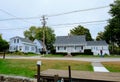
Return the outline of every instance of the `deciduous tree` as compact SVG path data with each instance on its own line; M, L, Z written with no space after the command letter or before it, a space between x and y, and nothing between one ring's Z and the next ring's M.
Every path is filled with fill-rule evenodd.
M109 21L109 24L105 27L104 36L106 41L110 43L116 43L120 48L120 0L115 0L113 4L109 5L111 6L111 10L108 12L110 13L112 17Z
M55 42L55 37L54 30L53 30L49 27L43 27L45 28L39 27L37 27L33 26L28 29L30 30L26 30L24 33L24 36L29 39L33 41L35 39L37 39L43 41L43 30L45 34L45 44L48 50L50 50L53 46L54 40Z
M2 39L2 35L0 33L0 50L1 52L6 51L9 47L9 46L8 42Z
M89 41L93 40L89 31L89 29L83 27L83 26L80 25L76 27L71 30L70 29L70 34L73 35L86 35L86 40Z

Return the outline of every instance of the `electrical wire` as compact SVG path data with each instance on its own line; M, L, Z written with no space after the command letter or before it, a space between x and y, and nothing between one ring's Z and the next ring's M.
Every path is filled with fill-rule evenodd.
M62 24L50 25L48 26L63 26L70 25L83 24L88 24L99 23L109 21L107 20L99 20L97 21L89 21L85 22L73 23L66 23ZM26 29L24 28L6 28L4 29L0 29L1 30L11 30L22 29Z
M91 8L88 9L78 10L67 12L56 14L48 15L44 15L48 17L53 17L63 15L75 13L80 12L88 11L101 9L109 7L110 6L103 6L99 7ZM6 11L2 9L0 9L0 11L1 11L13 17L15 18L13 18L1 19L0 21L4 21L13 20L25 20L36 19L40 19L40 17L24 17L26 18L20 17L22 18L17 17Z
M108 6L102 6L100 7L92 8L80 10L77 10L68 12L56 14L50 15L48 15L48 17L52 17L57 16L69 14L80 12L89 11L101 9L110 7Z
M69 25L82 24L87 24L99 22L105 22L109 20L99 20L97 21L89 21L85 22L73 23L67 23L61 24L49 25L52 26L60 26Z
M0 11L10 16L14 17L15 18L5 19L0 20L0 21L13 20L17 19L30 24L32 22L29 22L25 20L14 15L2 9L0 9Z

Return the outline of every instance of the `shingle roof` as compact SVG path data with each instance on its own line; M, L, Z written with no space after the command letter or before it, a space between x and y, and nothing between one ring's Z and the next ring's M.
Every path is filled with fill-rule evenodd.
M86 35L83 35L79 36L60 36L56 37L55 45L62 45L65 44L63 45L70 44L85 44L86 43L85 36Z
M87 41L87 45L89 46L100 45L109 45L104 41Z
M31 40L27 39L17 36L14 37L10 39L18 38L23 42L32 43L33 45L33 42Z
M37 40L35 41L39 42L39 45L40 43L43 47L43 42L40 40L36 39L33 41Z

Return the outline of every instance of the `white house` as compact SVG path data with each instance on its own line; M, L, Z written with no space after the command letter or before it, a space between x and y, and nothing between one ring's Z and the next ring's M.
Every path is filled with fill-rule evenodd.
M102 48L103 54L107 53L105 54L109 54L108 45L105 41L86 41L85 36L86 35L82 35L80 36L60 36L56 37L56 40L54 44L56 51L56 53L84 53L84 50L87 49L91 49L91 51L92 51L94 55L96 55L100 54L100 51Z
M39 52L42 48L42 45L40 41L36 40L33 42L27 39L17 36L15 37L14 37L10 39L10 43L8 44L10 44L9 49L10 52L19 51L26 53L30 52L35 53L41 53ZM38 52L38 50L39 50L39 51Z
M87 41L87 45L86 45L85 49L91 49L91 51L92 51L94 55L98 55L99 54L100 56L101 53L100 52L102 49L102 54L108 54L109 56L110 52L109 54L108 44L104 41Z
M38 55L41 51L42 53L43 47L44 45L46 51L46 47L42 42L42 41L36 39L32 42L36 45L36 52Z

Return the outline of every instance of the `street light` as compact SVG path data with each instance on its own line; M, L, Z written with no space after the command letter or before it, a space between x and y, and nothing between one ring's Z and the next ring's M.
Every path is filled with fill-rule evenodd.
M40 82L40 71L41 61L37 61L37 82Z

